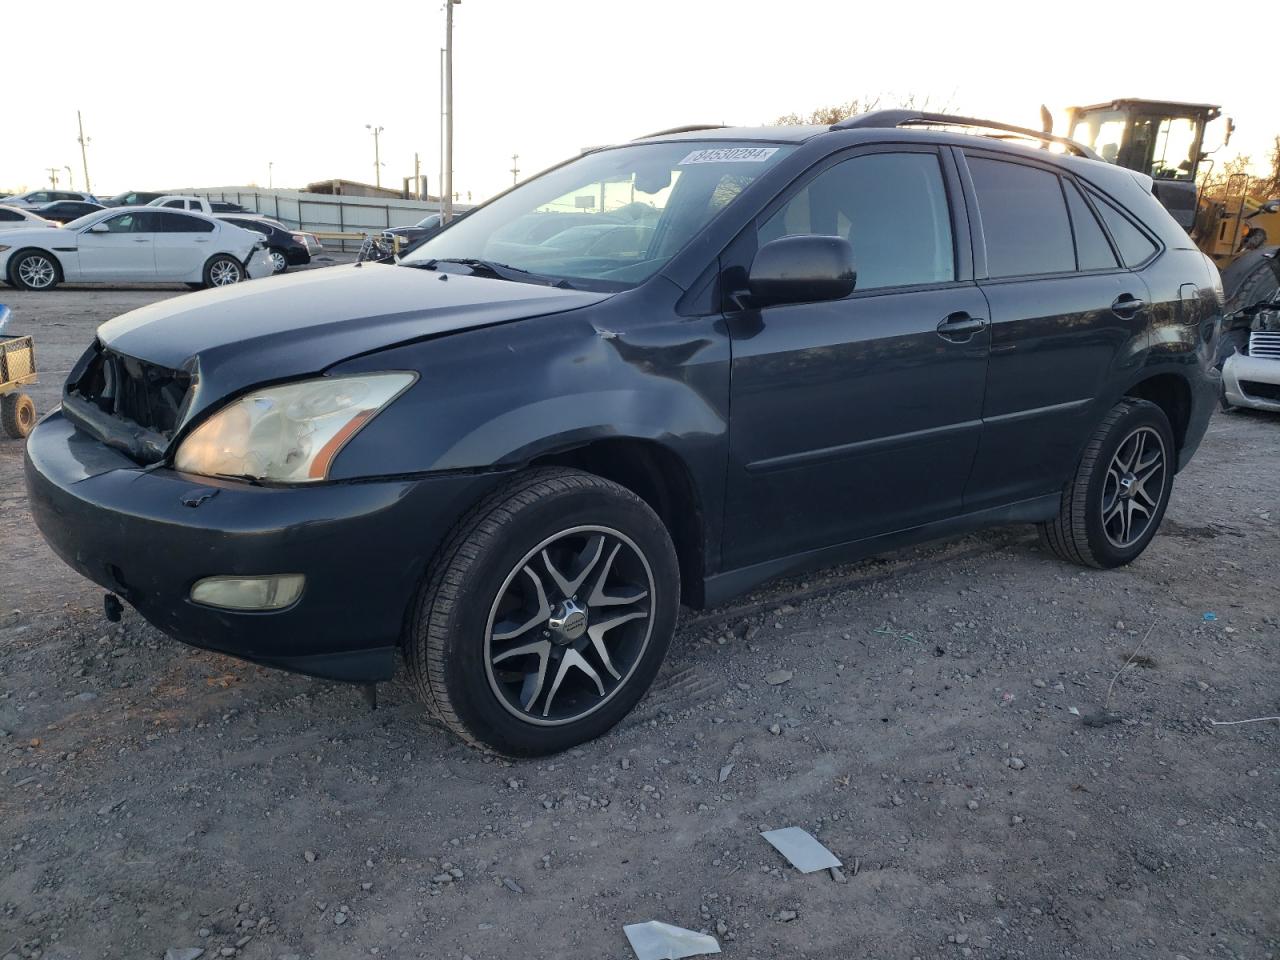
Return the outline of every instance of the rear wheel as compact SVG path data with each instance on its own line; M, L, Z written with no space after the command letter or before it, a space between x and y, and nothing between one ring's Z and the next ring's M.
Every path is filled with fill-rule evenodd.
M1062 559L1094 568L1110 568L1126 564L1141 554L1155 534L1164 515L1172 485L1176 453L1172 432L1167 418L1159 406L1143 400L1124 399L1109 411L1086 447L1073 479L1063 493L1059 516L1039 526L1042 544Z
M9 274L9 282L17 288L35 291L50 290L62 280L60 267L53 255L37 249L20 250L10 259Z
M241 282L245 275L244 267L239 261L230 255L222 254L211 258L206 265L204 271L204 287L219 287L226 286Z
M625 716L651 685L671 640L678 608L679 574L674 549L663 523L644 502L623 487L590 474L559 469L530 471L488 498L461 521L429 571L407 639L407 656L413 681L428 708L453 731L474 744L514 757L555 753L603 734Z
M0 427L6 435L14 439L22 439L30 435L36 421L36 409L34 403L29 396L19 393L11 393L0 398Z
M272 264L274 274L279 274L287 271L289 264L287 256L283 250L277 247L273 247L269 249L269 254Z

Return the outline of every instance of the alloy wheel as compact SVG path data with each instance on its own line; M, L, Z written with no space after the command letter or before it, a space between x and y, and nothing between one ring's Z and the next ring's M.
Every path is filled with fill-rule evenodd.
M222 259L215 262L210 269L210 281L213 286L221 286L234 284L239 282L241 278L240 268L233 261Z
M284 254L278 251L272 251L270 255L273 266L273 272L278 273L282 272L287 269L288 263L287 259Z
M38 254L32 254L22 258L17 267L17 275L21 282L26 286L32 289L43 289L52 285L56 277L56 269L53 263L48 257Z
M1102 526L1108 541L1116 548L1127 549L1140 540L1148 531L1157 513L1164 493L1167 458L1164 441L1157 430L1144 425L1131 432L1119 445L1107 469L1101 500Z
M647 559L632 540L615 529L601 526L579 526L556 533L533 548L507 575L490 610L486 631L484 658L490 686L505 709L527 723L557 726L579 720L601 708L626 684L648 645L655 610L654 579Z

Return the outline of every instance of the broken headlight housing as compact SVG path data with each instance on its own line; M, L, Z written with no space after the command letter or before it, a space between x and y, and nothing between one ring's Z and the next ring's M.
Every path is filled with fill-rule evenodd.
M204 421L181 442L173 463L176 469L187 473L283 483L307 483L325 480L336 455L357 432L414 381L416 375L406 371L346 377L326 377L257 389L244 394Z

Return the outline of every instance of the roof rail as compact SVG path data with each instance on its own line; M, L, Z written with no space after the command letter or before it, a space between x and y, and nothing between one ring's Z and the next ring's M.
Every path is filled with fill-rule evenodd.
M887 109L856 115L833 124L829 129L836 130L871 128L889 128L912 125L938 125L979 128L1006 132L1063 146L1080 156L1095 160L1102 160L1093 150L1072 140L1045 132L994 121L905 109Z
M639 137L635 138L637 140L649 139L654 137L678 134L703 130L720 129L725 129L725 124L691 124L662 130Z

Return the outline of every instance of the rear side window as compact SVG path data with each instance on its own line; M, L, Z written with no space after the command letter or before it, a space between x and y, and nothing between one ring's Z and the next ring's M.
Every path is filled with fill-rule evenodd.
M0 221L16 221L26 219L15 211L0 209Z
M1070 180L1064 180L1063 185L1066 195L1076 242L1078 269L1085 270L1113 269L1119 266L1114 253L1099 222L1077 187Z
M1091 195L1120 251L1124 265L1131 267L1138 266L1152 257L1158 248L1130 219L1111 203L1090 190Z
M966 157L978 200L986 246L988 274L993 278L1075 271L1076 260L1067 208L1057 174L1026 165L978 157Z
M846 237L854 248L858 290L951 281L955 279L954 251L947 195L938 158L934 153L877 153L855 157L828 168L803 187L758 229L759 244L790 235L821 235Z
M176 213L166 213L158 216L160 223L157 228L160 232L173 233L200 233L213 231L214 225L210 222L198 218Z

